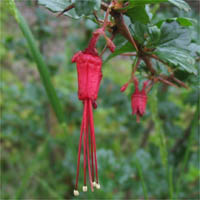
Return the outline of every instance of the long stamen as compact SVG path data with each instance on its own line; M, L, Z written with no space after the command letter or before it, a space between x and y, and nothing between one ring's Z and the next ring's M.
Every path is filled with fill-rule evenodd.
M90 136L91 150L91 159L92 173L92 180L94 187L95 185L95 183L94 180L95 182L94 177L94 160L93 145L93 137L92 132L90 127ZM88 119L90 119L90 115L88 115ZM89 107L89 103L88 101L88 105Z
M86 106L86 112L85 110L86 114L85 115L86 117L84 125L84 186L86 186L86 163L87 165L86 158L87 160L86 155L86 135L87 129L88 123L87 125L88 121L87 119L88 113L87 115L88 111L87 99L84 103L85 108Z
M88 169L89 177L91 188L92 192L93 190L93 185L91 173L90 164L90 158L89 143L89 133L87 130L87 150L88 164ZM89 100L88 102L88 107L89 105ZM88 120L87 122L89 122ZM89 118L88 119L89 121Z
M90 99L89 102L89 106L90 120L90 124L92 136L93 140L94 150L95 163L96 177L96 188L99 189L100 187L99 183L98 182L98 168L97 164L96 149L95 135L94 124L93 116L92 107L92 103Z
M80 135L79 143L78 154L77 167L76 182L75 186L74 195L77 196L79 195L78 188L78 180L79 176L80 160L81 149L82 143L82 138L83 132L85 121L86 107L84 103L84 108L82 121Z

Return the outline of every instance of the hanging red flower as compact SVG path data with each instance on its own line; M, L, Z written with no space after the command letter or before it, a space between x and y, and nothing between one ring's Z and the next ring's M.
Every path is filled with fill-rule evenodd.
M79 100L83 101L84 107L82 122L81 127L78 154L77 168L76 183L74 193L75 197L79 195L78 188L78 184L80 163L80 159L82 142L82 137L83 139L84 163L84 182L83 191L86 192L87 190L86 171L88 167L88 172L91 189L93 192L93 186L100 190L100 186L98 178L98 172L96 150L95 133L93 115L93 108L97 108L96 100L98 96L98 93L102 76L102 70L101 72L102 64L102 59L98 55L97 51L95 47L97 42L100 35L105 35L104 29L100 28L95 31L87 49L85 51L76 53L72 58L72 62L75 62L77 66L78 82L78 96ZM114 47L113 43L109 41L108 47L110 44L112 51Z
M135 76L134 80L135 90L133 94L132 95L131 99L132 113L133 115L136 114L138 124L140 121L140 117L143 116L146 110L147 99L147 95L145 90L149 82L148 80L143 83L143 87L141 91L139 91L138 85L139 83L137 78Z
M133 115L136 114L138 124L140 121L140 117L144 115L146 108L147 98L147 94L146 90L145 90L148 84L149 84L149 80L148 80L143 83L143 87L141 91L139 90L138 85L139 83L137 78L135 77L134 76L133 81L135 88L134 93L132 95L131 99L132 113ZM128 85L132 82L132 79L125 84L121 87L120 91L123 92L127 89Z

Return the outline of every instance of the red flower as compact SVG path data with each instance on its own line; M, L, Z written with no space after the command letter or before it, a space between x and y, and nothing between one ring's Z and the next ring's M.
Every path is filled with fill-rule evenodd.
M78 185L79 171L81 150L82 142L82 138L84 134L83 142L84 160L84 182L83 191L85 192L87 191L86 180L86 170L88 167L88 172L91 189L93 192L93 187L100 188L98 177L98 172L96 152L95 132L94 127L93 112L93 108L97 108L96 100L98 96L98 93L102 76L102 70L101 72L102 62L101 57L99 57L97 51L95 47L97 42L100 35L104 35L105 33L103 28L99 28L94 32L88 47L85 51L76 53L72 58L72 62L76 62L77 67L78 81L78 94L79 100L83 100L84 108L82 122L81 127L78 154L77 168L76 183L74 193L75 197L79 195L78 189ZM110 39L109 42L109 47L114 51L114 45ZM89 160L91 156L91 161Z
M78 96L80 100L90 99L91 100L94 102L97 98L98 96L98 92L100 84L102 78L102 74L101 70L102 62L101 58L98 56L82 52L79 52L75 54L72 59L72 62L76 62L77 66L78 78Z
M134 78L135 91L134 92L132 95L131 100L132 109L132 113L133 115L136 114L138 124L140 121L140 117L145 113L147 100L147 95L145 89L149 82L148 80L143 83L143 87L141 91L140 92L138 86L138 82L137 78Z

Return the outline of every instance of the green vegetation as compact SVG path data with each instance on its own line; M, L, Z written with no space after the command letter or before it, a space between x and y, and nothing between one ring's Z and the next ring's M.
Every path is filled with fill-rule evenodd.
M172 87L161 83L156 83L148 95L148 101L146 113L141 119L140 124L136 123L136 117L131 115L131 95L135 88L130 86L124 93L120 93L120 87L129 80L134 57L117 56L122 53L135 52L135 48L121 36L115 37L116 50L112 55L108 51L104 54L103 77L98 99L98 109L94 111L97 151L101 189L86 193L80 192L79 199L199 199L199 180L200 176L199 161L199 140L198 129L199 115L198 102L199 92L198 77L200 49L198 14L182 0L160 0L161 4L153 0L130 0L126 19L131 33L142 46L155 49L155 54L172 68L179 79L189 86L189 89ZM22 2L16 1L19 12L15 9L14 1L9 0L0 2L1 14L1 39L0 44L1 76L0 84L1 92L0 101L1 113L1 184L0 199L73 199L73 192L75 181L77 153L82 113L82 105L77 96L77 78L75 65L70 62L74 53L85 48L93 31L98 27L94 17L90 14L92 9L99 11L101 1L95 0L90 2L78 0L74 9L65 14L76 19L72 19L66 16L56 17L39 3L56 12L64 10L68 5L70 1L59 0L60 4L54 4L54 0L49 1L41 0L36 4L29 0ZM163 64L153 59L153 65L158 72L169 75ZM142 80L147 73L144 61L135 74ZM102 50L105 44L103 37L98 44L98 49ZM138 9L145 14L135 16L133 11ZM83 174L81 170L80 177L80 187L83 182ZM1 9L7 6L12 9ZM145 4L152 3L150 7Z

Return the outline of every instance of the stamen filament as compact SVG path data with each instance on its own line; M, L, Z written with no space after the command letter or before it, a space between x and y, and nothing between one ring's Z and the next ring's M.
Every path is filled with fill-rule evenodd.
M97 164L96 149L95 135L94 124L93 116L92 107L92 103L90 99L89 102L89 107L90 121L90 125L93 142L94 148L95 165L96 177L96 182L98 185L98 168Z
M90 164L90 158L89 143L89 134L87 129L87 133L86 131L87 135L86 134L87 139L87 151L88 163L88 167L89 179L91 187L92 192L93 190L93 185L91 173ZM88 107L89 105L89 99L87 103L88 103ZM87 125L89 121L89 117L87 123Z
M80 135L79 144L78 153L77 168L76 180L76 184L75 187L77 191L78 189L78 181L79 175L80 161L81 148L82 144L82 138L84 126L85 120L86 108L84 104L84 109L83 114L81 128Z
M88 109L87 100L85 100L84 103L84 107L86 107L85 121L83 122L85 122L84 125L84 186L86 186L86 164L87 166L86 158L87 160L86 155L86 140L87 128L88 124L86 123L88 123L87 116L88 118L87 112L88 114Z
M94 182L94 160L93 157L94 159L93 148L93 137L92 132L90 127L90 136L91 150L91 159L92 173L92 182ZM90 117L88 114L88 121Z

